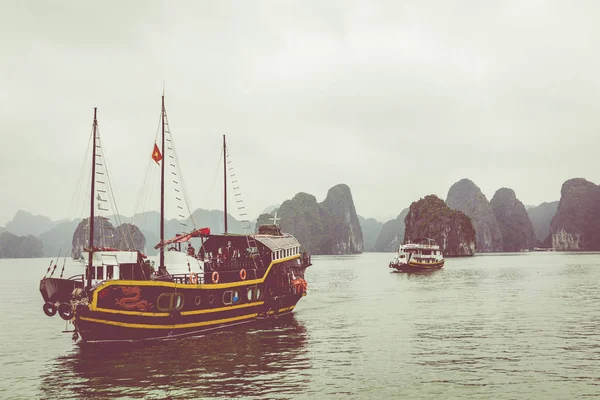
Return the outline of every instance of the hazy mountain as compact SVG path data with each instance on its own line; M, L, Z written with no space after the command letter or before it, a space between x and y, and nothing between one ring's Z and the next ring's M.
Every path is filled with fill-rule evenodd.
M43 257L58 257L59 252L63 255L70 253L72 244L72 236L81 220L77 219L72 221L65 221L60 223L51 229L43 233L38 236L43 244Z
M58 221L53 221L47 217L39 215L34 215L28 212L19 209L11 221L6 224L6 230L11 233L18 236L30 235L34 235L36 236L51 229L59 223Z
M43 256L43 245L40 239L32 235L20 236L15 235L9 232L2 232L0 235L0 258L34 258Z
M299 241L303 248L314 254L352 254L361 253L364 248L362 230L357 216L350 189L347 185L341 184L331 188L328 192L327 196L322 203L317 203L316 198L312 195L305 193L298 193L291 200L287 200L279 207L277 214L281 219L280 224L282 231L293 234ZM259 225L272 223L268 220L273 216L269 214L262 214L257 221Z
M533 249L537 244L532 224L522 202L518 200L514 191L508 188L500 188L494 195L490 203L495 215L502 235L503 247L503 251L508 252L516 252L527 249Z
M406 226L404 238L404 242L410 241L414 241L420 238L433 238L443 251L444 256L472 256L475 252L475 241L476 233L470 218L460 211L452 209L446 205L446 203L435 195L429 195L424 198L412 203L405 219Z
M374 251L381 252L395 252L404 240L405 228L405 218L409 211L409 208L406 208L395 218L383 224L382 228L376 240L374 247Z
M375 243L384 224L378 221L373 218L365 218L359 215L358 217L362 232L363 233L364 251L370 252L374 251Z
M581 178L567 180L562 186L561 197L556 213L551 222L552 246L559 250L600 250L600 186Z
M479 187L469 179L462 179L451 186L448 193L446 203L450 208L463 212L470 217L476 232L476 252L486 252L503 251L503 245L502 236L493 210L485 195L481 191Z
M537 206L531 207L527 209L527 213L531 221L538 243L543 242L550 234L550 230L551 222L557 210L559 202L555 201L556 202L545 202Z

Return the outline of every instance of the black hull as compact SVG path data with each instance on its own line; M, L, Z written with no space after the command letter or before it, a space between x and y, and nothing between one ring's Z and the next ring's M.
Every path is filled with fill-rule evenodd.
M302 285L292 284L292 277L303 277L305 268L295 257L272 265L258 274L261 278L241 281L212 284L197 284L155 281L126 281L122 280L106 281L93 289L88 300L89 304L74 304L74 316L73 323L78 334L84 342L99 342L132 341L166 339L191 336L265 319L276 318L291 313L298 302L306 293Z
M389 268L393 268L400 272L420 272L433 271L441 269L444 265L444 261L430 264L418 264L408 263L397 264L391 263Z
M284 295L276 299L269 299L259 302L221 308L212 313L189 315L184 314L161 316L133 315L127 315L88 311L76 316L74 322L76 330L84 342L123 342L174 339L189 336L193 336L245 324L291 315L296 304L303 295Z

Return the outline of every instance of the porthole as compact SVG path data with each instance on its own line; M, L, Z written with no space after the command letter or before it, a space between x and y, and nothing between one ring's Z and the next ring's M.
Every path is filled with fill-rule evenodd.
M196 296L195 299L195 304L196 306L200 306L201 302L201 296Z
M255 299L261 299L262 295L262 291L260 287L257 287L256 290L256 295Z
M232 303L236 304L240 302L240 298L239 293L238 291L234 291L233 294Z
M253 288L248 288L247 291L247 297L248 301L252 301L253 299L254 292Z
M158 298L156 303L157 307L160 311L170 311L172 294L170 293L162 293Z
M211 305L215 303L216 299L216 297L212 294L210 294L209 297L209 302Z
M233 298L233 292L231 291L226 291L223 293L222 300L224 305L228 305L232 304Z
M184 296L180 293L162 293L158 298L156 303L157 307L160 311L164 311L179 310L183 308L184 302Z

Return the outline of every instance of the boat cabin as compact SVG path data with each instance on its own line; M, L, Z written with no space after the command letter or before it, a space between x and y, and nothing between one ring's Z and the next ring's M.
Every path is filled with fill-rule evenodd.
M91 275L93 286L105 280L135 280L150 279L150 272L145 267L144 257L138 251L98 250L93 252L92 259ZM81 253L84 260L84 280L87 280L89 252L85 251Z

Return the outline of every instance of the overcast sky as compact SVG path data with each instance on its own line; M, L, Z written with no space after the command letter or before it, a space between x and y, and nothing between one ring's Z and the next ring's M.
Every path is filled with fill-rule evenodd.
M460 178L471 178L490 199L499 187L511 187L526 205L559 199L562 182L579 176L600 184L600 51L600 3L593 1L440 1L388 2L317 1L229 2L15 1L4 2L0 16L0 96L1 170L0 225L8 222L19 208L56 219L66 218L87 145L95 105L120 213L131 216L150 157L160 113L160 97L164 80L168 114L192 208L207 208L223 133L227 135L231 154L250 216L303 190L323 200L329 187L342 182L350 186L359 215L384 219L395 216L413 201L432 192L445 199L449 187ZM218 186L213 196L212 208L220 208Z

